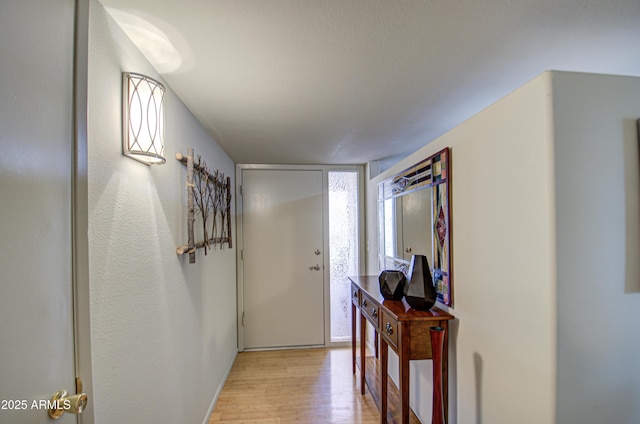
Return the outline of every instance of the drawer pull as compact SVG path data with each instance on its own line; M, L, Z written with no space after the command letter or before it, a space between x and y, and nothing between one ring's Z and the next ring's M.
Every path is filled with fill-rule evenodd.
M379 317L378 316L376 308L372 308L372 316L375 318Z
M353 296L355 298L357 298L358 293L356 292L358 291L354 291Z
M385 328L388 335L392 335L394 331L390 323L388 321Z
M362 306L365 307L367 307L367 302L365 298L362 302Z

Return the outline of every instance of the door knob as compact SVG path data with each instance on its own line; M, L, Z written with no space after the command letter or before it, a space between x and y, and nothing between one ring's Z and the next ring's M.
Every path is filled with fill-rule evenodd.
M315 265L310 267L309 269L313 271L317 271L320 270L320 266L317 264Z
M84 393L73 395L69 395L66 390L60 390L54 393L50 401L50 407L48 410L48 414L51 419L59 419L64 413L81 414L84 410L88 401L87 395Z
M317 249L314 251L315 255L320 255L321 253L322 252L318 249Z

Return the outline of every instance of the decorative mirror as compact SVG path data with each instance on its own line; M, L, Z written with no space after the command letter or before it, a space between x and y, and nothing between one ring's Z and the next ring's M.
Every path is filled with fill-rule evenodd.
M400 270L407 274L412 255L420 254L427 256L439 302L452 307L453 291L451 269L450 234L451 232L449 199L450 187L449 183L450 175L449 148L446 148L413 166L380 183L378 196L379 270Z

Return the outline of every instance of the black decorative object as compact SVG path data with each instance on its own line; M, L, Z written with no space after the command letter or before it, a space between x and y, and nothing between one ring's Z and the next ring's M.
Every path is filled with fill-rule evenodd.
M380 292L385 299L392 300L401 300L404 294L404 289L406 281L405 275L401 271L383 270L379 276Z
M405 286L404 293L407 303L413 308L419 310L429 310L434 306L437 295L435 288L433 285L432 278L426 256L422 255L413 255L408 274L408 281Z

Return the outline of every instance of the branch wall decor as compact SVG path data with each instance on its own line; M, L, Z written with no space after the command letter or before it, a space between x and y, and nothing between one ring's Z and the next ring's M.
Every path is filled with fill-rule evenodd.
M186 157L180 153L176 153L176 159L187 166L187 201L188 215L187 220L188 242L176 249L177 255L189 254L189 263L196 263L195 251L199 248L204 248L205 256L209 250L218 243L222 248L226 242L231 249L232 241L230 213L231 203L231 179L217 170L211 171L207 166L205 162L199 155L195 161L194 148L188 148ZM204 240L195 242L194 227L196 215L201 215L202 231Z

